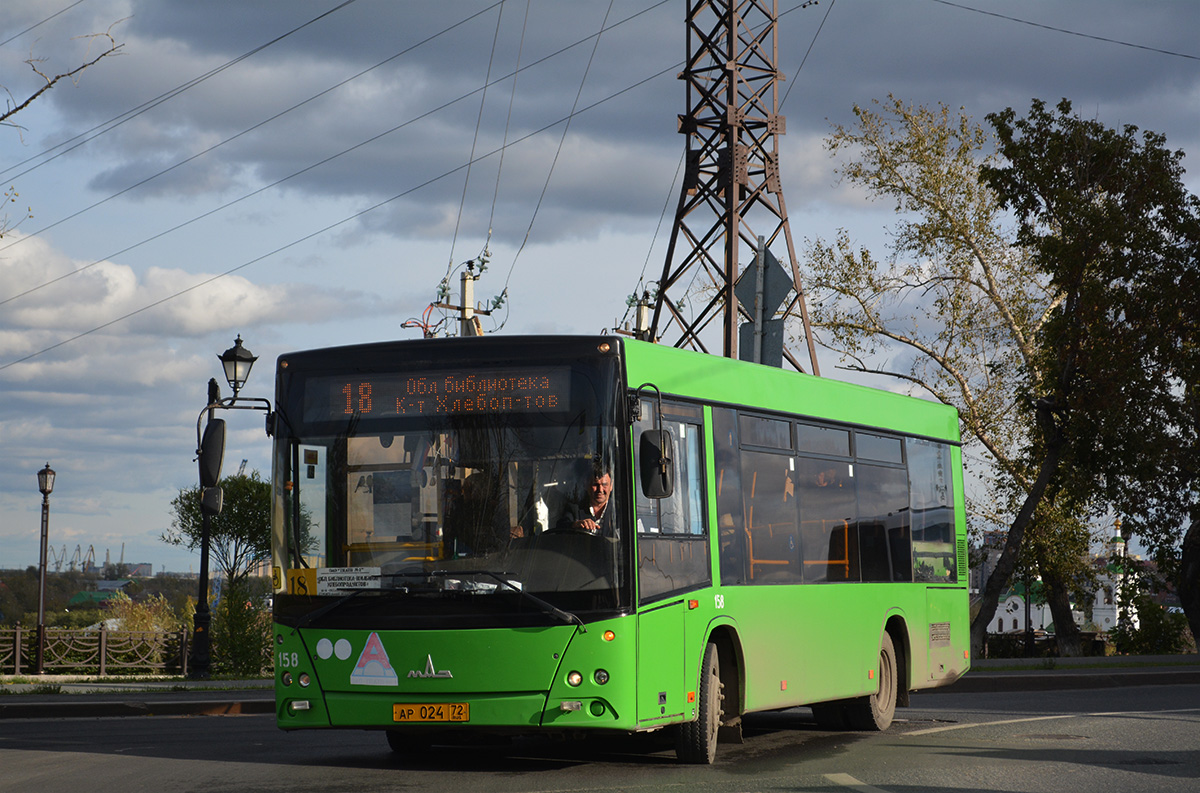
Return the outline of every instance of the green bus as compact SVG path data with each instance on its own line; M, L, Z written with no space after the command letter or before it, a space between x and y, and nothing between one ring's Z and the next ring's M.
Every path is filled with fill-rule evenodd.
M719 739L740 741L743 714L808 705L825 728L885 730L911 690L950 684L969 668L967 557L958 420L947 406L860 386L615 336L483 337L391 342L290 353L277 359L272 518L277 725L283 729L347 728L383 731L397 753L494 734L673 731L680 761L711 764Z

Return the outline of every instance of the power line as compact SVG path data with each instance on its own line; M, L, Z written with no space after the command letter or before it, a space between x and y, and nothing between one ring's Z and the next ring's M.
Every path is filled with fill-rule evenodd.
M345 0L337 6L223 64L148 101L89 129L0 171L0 179L11 181L24 176L40 167L143 114L248 58L351 4L357 0ZM19 173L9 176L12 171L64 146L68 147Z
M1194 60L1200 60L1200 56L1168 50L1152 46L1137 44L1117 39L1090 34L1023 19L991 11L976 8L948 0L931 0L936 3L1029 26L1050 31L1078 37L1157 53L1171 56Z
M0 47L4 46L16 39L44 24L84 2L84 0L74 0L76 1L34 24L17 33L0 43Z
M22 357L0 365L0 371L35 358L156 307L247 267L285 251L396 201L467 168L471 163L464 163L441 174L328 225L198 283L155 301L147 305ZM625 87L582 108L575 110L571 115L580 115L678 69L682 62L676 63ZM515 146L560 124L570 120L571 116L565 116L528 133L507 145ZM476 158L475 163L501 152L501 146ZM442 106L443 108L469 97L483 89L479 88ZM424 115L432 114L436 109Z
M37 236L175 170L288 114L403 56L443 35L495 7L502 4L502 0L485 9L471 15L442 30L343 80L247 128L106 197L40 228L0 248L0 253L19 244L30 237ZM0 301L1 305L22 295L15 295Z
M252 197L364 146L486 89L486 85L417 116L269 184L155 235L81 267L19 293L8 296L0 301L1 306L91 268L108 259L125 253ZM1 252L113 199L204 155L304 105L433 40L501 4L497 2L478 12L469 16L392 56L269 118L122 190L51 224L29 233L1 248ZM597 32L548 54L509 74L496 79L491 84L502 82L522 71L536 67L599 35ZM614 24L610 29L622 25L670 1L661 1Z
M565 125L540 194L533 211L529 226L512 262L505 283L506 289L511 277L512 273L519 258L527 243L546 193L556 165L561 152L573 118L580 99L598 47L601 35L604 31L614 1L611 0L601 23L600 30L595 37L593 48L581 79L579 88Z
M481 128L492 67L493 67L503 16L504 7L502 2L498 15L482 92L472 144L469 156L469 161L474 158ZM451 243L448 267L453 267L454 257L454 251L464 211L469 186L470 174L470 166L465 176L459 212L457 216Z

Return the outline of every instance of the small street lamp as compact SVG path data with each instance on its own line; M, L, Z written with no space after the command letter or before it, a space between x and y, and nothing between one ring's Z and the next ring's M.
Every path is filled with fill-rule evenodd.
M222 494L218 484L224 448L224 420L215 418L216 409L239 409L264 410L267 415L267 432L271 432L271 401L261 398L244 398L239 405L239 394L257 357L244 347L239 333L233 346L217 357L221 361L225 376L233 393L232 397L222 400L216 380L211 378L208 385L208 403L197 418L197 455L200 471L201 521L201 550L198 599L194 615L192 652L188 674L192 679L208 679L211 673L211 640L210 635L211 615L208 604L210 537L210 521L212 516L221 513ZM201 422L206 416L207 422L201 438Z
M47 563L49 504L49 496L54 487L56 472L47 465L37 472L39 490L43 496L41 521L39 583L38 618L36 658L36 674L42 674L44 666L45 632L45 598Z

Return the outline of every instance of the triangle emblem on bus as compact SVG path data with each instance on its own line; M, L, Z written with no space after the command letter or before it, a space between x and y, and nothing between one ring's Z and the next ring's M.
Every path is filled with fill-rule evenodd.
M350 677L350 683L354 685L385 686L397 684L398 678L376 632L372 632L369 636L362 652Z

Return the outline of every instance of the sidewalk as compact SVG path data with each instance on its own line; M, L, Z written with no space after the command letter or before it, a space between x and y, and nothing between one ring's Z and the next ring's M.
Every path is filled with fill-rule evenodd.
M274 712L274 691L272 679L187 681L177 678L118 679L114 681L95 677L45 675L16 678L0 675L0 720L19 718L69 718L125 716L269 714ZM921 694L1054 690L1160 685L1200 684L1200 655L1191 655L1056 659L989 659L976 662L967 675L949 687L923 690Z
M951 686L920 692L925 693L968 693L998 691L1027 691L1107 688L1149 685L1198 684L1200 680L1200 654L1158 656L1112 656L1106 657L985 659L974 662L969 673Z

